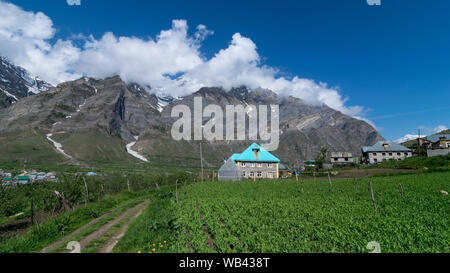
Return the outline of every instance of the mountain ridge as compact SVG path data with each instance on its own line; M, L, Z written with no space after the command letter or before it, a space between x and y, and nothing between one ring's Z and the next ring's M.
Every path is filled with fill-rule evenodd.
M179 98L174 98L164 94L152 94L148 92L149 87L143 87L135 83L126 83L118 76L101 79L85 77L73 81L65 82L32 95L21 98L0 111L0 136L31 129L44 135L54 134L63 145L75 141L71 135L77 135L80 139L117 137L112 143L117 146L120 138L123 147L115 147L116 158L127 157L125 146L134 141L133 150L152 160L172 161L176 159L182 162L192 161L199 154L199 141L176 141L171 138L171 125L178 119L170 117L173 107L182 104L189 106L192 111L194 97L202 97L204 106L211 104L219 105L224 111L226 105L265 105L278 104L280 109L280 147L274 153L284 162L299 163L303 160L315 158L321 147L326 146L331 151L347 151L359 155L361 146L371 145L383 139L373 127L366 122L348 116L325 105L310 105L295 97L282 97L270 90L264 89L250 90L243 86L233 88L227 91L219 87L204 87L189 95ZM219 166L224 158L241 151L254 141L203 141L204 146L205 162L206 166ZM81 161L92 159L83 158L83 154L78 154L75 147L67 152L77 154L75 158ZM108 147L99 146L101 142L92 141L96 146L90 148L107 151ZM86 146L85 151L91 150Z

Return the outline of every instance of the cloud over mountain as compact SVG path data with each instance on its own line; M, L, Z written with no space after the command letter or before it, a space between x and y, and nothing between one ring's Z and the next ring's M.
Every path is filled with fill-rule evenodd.
M342 96L337 89L328 87L326 83L318 83L311 79L306 79L296 76L291 78L281 77L278 69L265 65L257 50L256 44L249 38L238 33L234 34L229 45L209 59L205 58L200 50L204 39L213 34L205 25L198 25L193 33L189 33L188 23L184 20L173 20L171 29L163 30L154 38L119 37L110 32L104 34L99 40L90 35L86 36L81 34L75 38L59 39L54 42L55 32L52 20L43 13L26 11L15 5L0 1L0 51L14 62L53 84L78 78L84 75L95 77L105 77L119 74L124 80L151 86L153 90L160 90L177 96L189 94L205 86L216 86L228 89L234 86L244 85L252 89L261 88L270 89L281 95L289 95L300 98L308 103L317 105L324 103L335 109L356 117L365 110L359 106L346 106L347 99ZM83 46L76 46L75 40L81 40Z

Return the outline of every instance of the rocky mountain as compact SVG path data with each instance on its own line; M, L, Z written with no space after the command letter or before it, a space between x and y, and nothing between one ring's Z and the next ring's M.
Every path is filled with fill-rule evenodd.
M278 104L280 109L280 128L281 132L279 149L272 152L286 163L299 163L304 160L314 158L321 147L326 146L332 151L348 151L358 155L362 146L372 145L382 138L374 128L365 122L345 115L324 105L320 106L309 105L295 97L281 97L269 90L251 90L241 87L226 91L220 88L203 88L191 95L181 98L175 98L162 94L149 94L150 87L143 87L133 83L126 83L117 76L103 79L82 78L78 80L64 83L30 97L24 96L17 102L4 109L0 109L0 138L4 143L19 136L24 139L40 137L40 147L47 145L49 149L56 151L53 143L44 138L51 136L51 140L58 143L70 157L81 161L138 160L131 156L130 149L148 159L151 163L199 166L199 141L174 141L171 136L172 123L177 119L171 118L171 111L176 105L183 104L192 108L194 97L203 97L203 105L216 104L225 109L225 105L263 105ZM203 152L206 166L219 166L224 158L241 151L253 141L203 141Z
M0 108L4 108L16 102L22 98L30 96L47 90L53 86L37 77L32 77L26 70L21 67L15 65L6 58L0 56Z

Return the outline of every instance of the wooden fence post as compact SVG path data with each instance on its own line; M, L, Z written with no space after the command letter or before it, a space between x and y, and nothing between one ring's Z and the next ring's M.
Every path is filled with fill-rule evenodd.
M332 190L332 183L330 175L330 172L326 173L328 174L328 178L330 187L330 193Z
M354 178L355 188L356 192L358 189L358 185L357 178Z
M131 192L129 179L127 179L127 183L128 191L130 191Z
M313 171L314 181L316 181L316 173L314 172Z
M176 203L178 203L178 178L176 181Z
M371 198L373 202L374 210L378 209L377 208L376 202L374 196L372 184L372 181L370 181L369 184L369 186Z
M87 204L89 201L89 193L88 188L85 177L83 175L83 180L85 185L86 195L86 201L85 206L87 206Z
M34 225L34 211L33 200L31 197L30 202L30 212L31 218L30 216L31 224L32 225Z
M402 184L399 184L401 191L401 195L403 199L404 196L404 190L402 186Z

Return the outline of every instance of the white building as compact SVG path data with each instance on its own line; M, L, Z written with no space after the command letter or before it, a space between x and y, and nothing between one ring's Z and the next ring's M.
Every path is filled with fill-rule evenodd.
M363 156L363 160L367 163L374 164L389 160L402 160L409 157L412 157L412 151L404 146L397 144L393 142L385 141L380 141L374 145L366 147L362 147Z
M346 152L332 152L331 155L330 159L332 164L335 165L352 165L354 164L353 157L352 153Z

